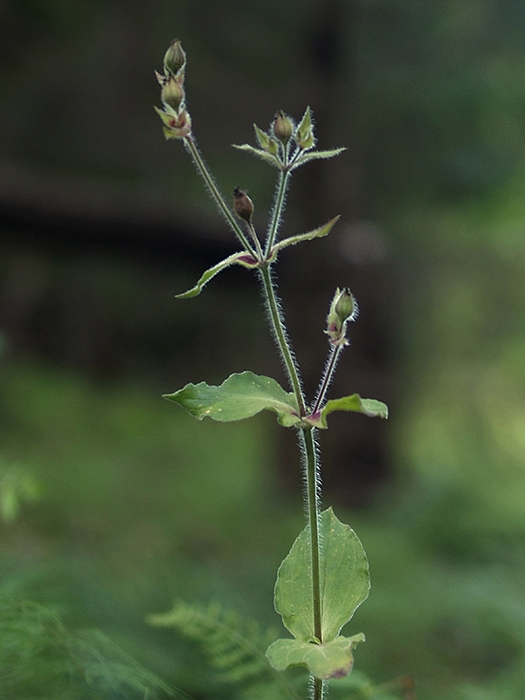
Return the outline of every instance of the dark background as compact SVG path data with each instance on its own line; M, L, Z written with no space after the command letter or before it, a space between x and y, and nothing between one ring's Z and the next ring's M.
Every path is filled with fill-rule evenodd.
M284 308L309 395L313 394L327 352L323 321L335 286L350 286L362 308L330 396L356 392L388 402L389 422L335 414L322 437L325 497L360 533L371 562L373 594L355 619L367 636L357 662L378 682L407 672L418 678L422 698L518 698L525 690L523 613L525 470L525 280L524 128L525 122L525 7L518 0L420 3L413 0L321 0L256 3L19 0L0 4L0 328L2 344L1 426L5 472L18 463L41 484L41 498L4 526L5 580L24 570L34 582L33 596L67 598L72 624L92 623L123 637L140 658L155 658L155 670L196 696L220 692L192 676L178 646L154 655L151 633L142 628L143 613L167 608L174 597L216 598L264 620L271 619L271 588L276 567L301 526L301 482L293 432L279 430L267 416L235 427L194 424L159 398L191 381L221 382L229 373L248 369L284 380L265 322L256 282L245 269L222 272L197 300L179 301L173 295L193 285L204 269L235 250L234 238L213 208L180 142L165 142L153 105L160 103L154 74L171 39L180 37L189 57L186 85L196 138L224 193L239 185L255 200L257 225L263 231L274 188L273 171L229 145L254 141L253 122L265 129L278 108L298 118L312 106L320 149L346 145L343 156L304 167L293 178L283 233L309 231L339 213L343 216L328 238L283 252L277 270ZM107 600L113 595L121 600L121 612L108 615Z

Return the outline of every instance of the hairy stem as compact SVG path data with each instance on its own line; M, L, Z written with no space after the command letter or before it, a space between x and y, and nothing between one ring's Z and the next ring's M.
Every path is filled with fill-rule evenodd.
M286 192L288 187L290 175L290 171L281 171L279 177L275 199L275 205L274 207L266 241L265 252L266 258L269 255L276 238L284 206Z
M300 382L299 373L290 346L271 277L270 266L267 264L261 266L259 269L263 285L263 294L268 308L270 324L286 369L289 381L296 398L300 415L307 416L306 404Z
M326 686L326 682L320 679L313 678L312 686L312 700L323 700L324 696L324 691Z
M312 582L312 592L314 627L314 633L319 642L323 641L322 637L321 614L320 561L319 514L319 503L320 499L319 488L319 467L313 428L306 428L301 430L301 441L305 457L306 501L308 520L310 531Z
M337 364L340 355L345 346L342 344L337 345L331 345L330 353L327 360L322 378L320 382L315 401L311 411L312 414L316 414L321 408L324 402L325 397L332 380Z
M314 436L314 428L301 428L299 432L306 488L306 509L310 535L312 583L312 604L314 623L314 636L322 643L322 631L320 569L320 541L319 532L320 492L319 465ZM263 291L269 312L271 326L287 371L289 380L295 394L301 416L306 416L306 408L304 396L301 388L298 370L289 345L285 328L271 278L270 265L260 266L260 272L263 283ZM325 684L320 679L312 678L312 700L323 700Z
M194 162L199 173L205 182L212 197L221 212L244 248L249 253L255 258L257 258L255 251L230 210L208 170L206 165L199 151L195 140L192 134L184 138L184 143Z

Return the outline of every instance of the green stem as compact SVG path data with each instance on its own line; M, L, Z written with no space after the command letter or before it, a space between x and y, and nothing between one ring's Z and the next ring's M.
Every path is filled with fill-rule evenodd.
M263 284L264 296L267 305L271 327L284 363L290 384L296 398L300 415L307 416L307 411L298 371L290 346L271 277L270 264L265 264L260 266L259 270Z
M323 700L324 695L325 683L322 679L313 678L312 689L312 700Z
M192 134L184 138L184 143L194 162L199 172L206 184L212 197L229 224L242 245L248 253L257 259L256 253L223 198L205 164L199 151L195 140Z
M288 187L290 175L290 171L286 170L287 171L280 171L275 200L275 204L268 232L265 249L265 256L268 257L275 241L284 205L286 192Z
M342 344L337 345L331 345L330 353L328 357L322 379L320 383L315 401L311 411L312 414L316 414L321 408L332 380L337 364L340 355L345 346Z
M310 533L312 584L312 601L314 624L314 636L322 643L322 618L320 570L319 503L320 499L319 486L319 466L314 436L314 429L309 427L300 429L299 433L306 487L306 504L307 516ZM271 326L287 371L288 377L297 399L300 415L306 416L307 412L303 393L301 388L298 370L289 345L285 328L271 278L270 264L259 267L263 283L264 295L269 313ZM314 678L312 684L312 700L323 700L325 684L321 680Z
M312 428L301 429L302 441L304 447L306 487L307 491L306 495L308 520L310 531L312 582L312 592L314 627L314 635L322 644L321 603L320 566L319 510L319 487L318 461L313 430Z
M262 261L264 258L260 242L254 227L251 221L247 225L255 245L258 257L258 259Z

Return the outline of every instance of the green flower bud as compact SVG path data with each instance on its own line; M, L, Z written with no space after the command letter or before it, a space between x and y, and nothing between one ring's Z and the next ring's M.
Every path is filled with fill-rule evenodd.
M172 76L167 80L165 81L161 90L161 99L164 104L178 113L181 104L184 98L184 90L174 77Z
M182 48L180 40L176 39L171 42L170 46L166 52L164 58L164 69L166 73L175 76L184 68L186 61L186 54Z
M250 224L254 209L253 203L250 197L244 192L237 187L234 190L234 210L236 215Z
M335 304L335 310L342 323L349 320L354 320L355 316L357 316L357 304L352 294L348 288L343 288Z
M292 119L281 110L276 115L272 127L274 136L285 145L286 145L292 136L294 131L294 124Z
M331 343L335 345L346 345L347 343L345 336L347 323L356 319L358 312L357 302L348 288L341 289L337 288L331 303L329 312L327 318L327 328L325 332L329 337Z

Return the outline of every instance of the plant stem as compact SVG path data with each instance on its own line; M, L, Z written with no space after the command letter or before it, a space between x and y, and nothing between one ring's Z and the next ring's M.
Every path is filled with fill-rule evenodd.
M284 205L286 191L288 187L290 175L290 171L280 171L274 207L266 241L265 252L267 258L275 241Z
M300 415L304 417L307 413L304 395L301 386L298 369L295 362L290 346L272 281L271 277L270 264L260 265L259 269L263 285L263 291L269 314L270 324L286 369L289 381L296 398Z
M184 143L194 162L199 172L206 184L213 199L231 227L233 231L246 251L252 255L256 260L257 256L255 251L230 210L208 170L200 153L192 133L183 139Z
M325 398L328 389L331 383L337 364L340 355L345 346L342 343L337 345L331 345L330 353L327 360L325 368L318 390L314 404L311 411L312 414L316 414L321 408Z
M314 627L314 634L318 641L322 643L321 608L320 563L319 511L319 468L313 428L301 429L302 445L305 457L306 501L308 520L310 531L312 582L312 592Z
M324 696L325 682L322 680L317 678L313 678L312 691L312 700L322 700Z

